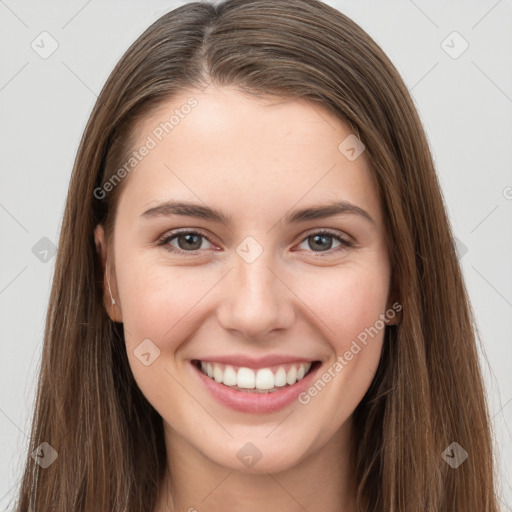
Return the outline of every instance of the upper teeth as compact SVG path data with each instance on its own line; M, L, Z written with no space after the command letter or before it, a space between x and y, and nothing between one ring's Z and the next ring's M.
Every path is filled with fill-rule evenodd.
M311 367L311 363L304 363L288 365L288 371L282 366L276 367L275 372L270 368L263 368L256 370L245 367L235 367L231 365L223 365L216 363L209 363L201 362L201 367L202 371L217 382L229 386L238 386L238 388L267 390L276 387L282 387L286 385L291 385L302 379Z

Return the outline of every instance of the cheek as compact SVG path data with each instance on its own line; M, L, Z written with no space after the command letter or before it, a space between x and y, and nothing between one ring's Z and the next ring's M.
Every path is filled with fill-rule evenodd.
M159 411L176 410L190 398L176 380L176 368L173 363L173 358L183 342L193 335L197 326L196 309L201 298L215 282L214 275L210 280L207 275L200 276L194 269L181 267L177 269L155 264L143 259L125 258L116 270L121 302L126 349L132 373L140 389L153 406Z
M143 258L124 258L116 271L128 348L133 348L145 338L152 339L162 350L173 351L177 349L181 338L188 335L185 331L192 317L204 316L207 303L210 312L215 307L206 296L217 287L213 295L219 298L228 295L222 293L222 272L191 266L172 267L149 261ZM385 310L388 291L388 268L383 264L363 264L337 268L315 268L285 277L293 291L290 301L297 310L297 322L304 316L310 320L338 353L347 349L353 339L375 324Z
M351 342L367 329L373 327L378 321L378 327L383 328L380 316L385 313L389 289L388 284L389 274L386 267L376 267L333 269L328 276L319 281L305 283L302 293L307 304L322 321L324 335L331 343L338 353L347 349Z
M163 265L157 265L143 260L132 262L128 261L124 262L118 274L124 326L129 335L126 343L136 343L141 336L153 339L161 348L172 349L172 339L177 340L176 332L181 330L184 320L197 306L202 296L214 285L217 280L216 276L208 273L198 271L192 267L171 268Z
M323 413L331 418L330 434L350 416L368 389L374 377L380 359L386 326L382 319L385 314L388 296L388 267L375 265L371 267L347 269L323 283L310 297L312 302L308 305L315 310L323 321L322 335L330 346L332 355L308 390L300 397L299 402L307 408L314 407L321 417Z

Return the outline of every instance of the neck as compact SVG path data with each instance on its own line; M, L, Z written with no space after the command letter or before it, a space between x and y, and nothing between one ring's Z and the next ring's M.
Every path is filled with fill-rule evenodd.
M258 512L262 510L278 510L282 512L301 512L320 509L324 512L354 512L356 489L352 471L349 466L349 454L351 447L351 420L349 419L331 438L327 443L286 470L273 473L268 472L260 473L243 472L237 469L220 466L207 458L167 425L165 430L168 465L155 512L176 512L181 511L196 512L202 510L213 512L223 512L227 510L244 510L244 512Z

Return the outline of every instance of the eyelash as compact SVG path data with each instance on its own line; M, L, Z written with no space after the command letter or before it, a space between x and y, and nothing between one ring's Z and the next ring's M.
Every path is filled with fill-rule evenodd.
M213 244L208 237L197 231L182 229L184 230L178 230L167 233L160 238L157 242L157 246L161 246L166 250L175 254L182 255L196 255L202 250L189 251L185 251L169 245L169 242L178 236L185 234L198 235ZM332 254L338 251L353 247L354 243L342 237L337 233L326 230L319 230L307 235L307 236L302 239L299 245L306 241L309 238L319 235L326 235L331 237L340 242L342 246L324 251L308 251L318 255L318 257L323 257L325 253L326 255Z

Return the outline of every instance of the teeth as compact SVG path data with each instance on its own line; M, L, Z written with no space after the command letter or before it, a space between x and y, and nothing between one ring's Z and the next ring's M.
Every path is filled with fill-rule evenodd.
M236 386L237 384L237 373L231 365L227 365L224 371L223 376L223 383L228 386Z
M254 371L248 368L241 367L238 371L237 376L237 386L241 388L251 389L255 389L255 376ZM215 367L220 368L216 364Z
M292 366L288 372L286 377L286 381L288 385L291 385L295 383L297 379L297 368L294 366Z
M215 365L213 367L213 377L215 381L219 383L223 381L223 374L222 370L219 366Z
M256 379L255 388L260 389L272 389L274 386L274 375L270 369L259 369L256 374Z
M304 378L305 374L310 370L311 363L292 364L289 368L287 372L283 366L279 366L275 372L268 368L263 368L256 370L245 367L236 368L230 365L222 365L215 363L207 363L201 362L201 371L217 382L228 386L245 390L260 390L264 392L289 385L292 385Z
M282 387L286 385L286 380L287 374L283 367L280 367L277 371L274 377L274 383L276 387Z

